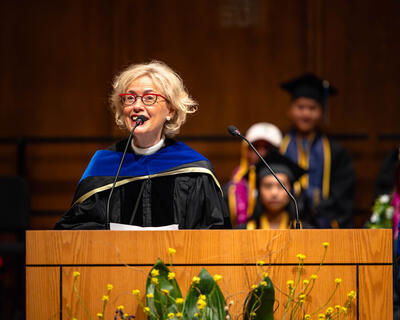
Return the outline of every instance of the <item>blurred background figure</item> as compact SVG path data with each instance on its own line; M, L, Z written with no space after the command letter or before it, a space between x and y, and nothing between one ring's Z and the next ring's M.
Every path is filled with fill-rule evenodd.
M257 163L257 184L258 196L254 211L246 225L246 229L288 229L295 226L296 214L295 208L289 196L269 170L262 162ZM288 158L275 151L270 151L265 158L266 161L277 176L290 192L292 192L294 182L307 172L301 168L295 163Z
M292 80L282 83L281 88L287 91L291 96L291 101L288 112L292 125L290 132L284 137L280 151L309 172L300 179L301 188L305 190L309 207L313 213L309 220L321 228L353 227L353 214L352 210L355 178L355 174L351 157L346 149L326 136L321 129L322 121L326 107L328 97L337 93L336 89L331 86L327 81L323 80L312 74L306 74Z
M383 163L376 180L375 191L376 199L372 211L372 215L367 223L367 227L376 228L386 228L393 227L393 235L394 239L397 239L399 235L400 211L400 146L397 146L394 150L387 155Z
M400 145L392 150L385 158L378 173L375 185L375 198L379 196L384 194L388 194L392 193L395 186L395 182L396 168L398 164L400 155Z
M241 147L241 154L240 165L234 171L230 181L224 187L224 194L229 207L232 222L233 226L245 223L253 211L257 195L256 192L256 169L255 164L259 161L257 154L249 147L247 143L243 141ZM255 147L262 157L266 156L270 150L278 150L282 140L282 133L276 126L270 123L263 122L254 124L248 129L245 136Z

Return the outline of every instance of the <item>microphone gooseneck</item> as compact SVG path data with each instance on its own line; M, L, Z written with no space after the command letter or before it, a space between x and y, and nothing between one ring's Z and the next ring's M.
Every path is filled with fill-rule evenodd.
M107 229L110 229L110 218L109 213L110 201L120 172L126 153L134 132L136 128L144 123L147 119L144 115L139 115L136 120L136 122L131 131L126 144L125 147L117 172L113 182L111 190L107 201L106 212L106 223Z
M275 173L264 159L252 144L246 137L244 137L236 127L232 125L228 126L228 131L231 135L236 136L247 142L247 143L253 150L257 155L259 158L279 183L289 196L293 202L295 206L296 216L296 224L295 228L300 230L300 223L297 202L294 197L288 190L286 187L276 175Z

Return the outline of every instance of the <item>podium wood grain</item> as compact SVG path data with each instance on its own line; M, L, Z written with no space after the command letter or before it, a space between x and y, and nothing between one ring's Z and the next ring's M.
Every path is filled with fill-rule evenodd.
M81 276L78 282L79 291L93 317L101 310L102 302L101 297L106 291L108 282L114 285L107 314L110 319L117 305L124 305L127 311L134 312L138 319L143 319L144 315L130 291L140 289L143 300L147 274L158 257L168 262L168 247L176 248L173 268L183 293L186 294L191 278L197 275L203 265L211 274L223 274L221 288L228 301L233 300L232 314L240 314L242 304L252 284L259 282L258 271L255 262L264 259L268 265L264 268L270 275L276 289L276 319L280 319L283 313L287 280L294 279L297 269L297 252L306 255L303 277L308 278L317 268L323 253L322 241L331 242L325 262L310 298L306 299L306 309L314 313L329 297L335 286L334 278L342 278L342 283L329 305L343 304L350 289L357 291L359 304L351 309L348 319L389 319L392 314L392 243L390 230L253 230L179 231L141 231L137 232L97 231L27 231L27 287L28 319L45 319L40 315L47 314L49 319L60 319L60 309L64 319L69 319L66 307L67 302L80 319L86 319L85 313L72 290L72 271L79 271ZM41 288L42 295L35 295L34 286Z

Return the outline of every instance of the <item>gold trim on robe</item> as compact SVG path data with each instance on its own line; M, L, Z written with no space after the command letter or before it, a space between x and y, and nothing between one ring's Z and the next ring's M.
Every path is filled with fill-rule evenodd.
M203 173L211 175L214 181L222 193L221 187L217 179L211 170L205 168L195 167L191 167L187 168L184 168L155 174L136 177L129 178L121 180L116 183L115 187L121 186L131 182L142 180L155 178L186 173ZM113 183L110 183L92 190L83 195L76 200L73 204L73 206L77 204L81 203L96 193L104 191L112 188Z

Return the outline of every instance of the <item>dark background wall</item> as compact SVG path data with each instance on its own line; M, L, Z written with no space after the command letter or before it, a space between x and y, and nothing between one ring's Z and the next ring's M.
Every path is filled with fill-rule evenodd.
M97 138L123 135L114 126L107 102L113 76L129 64L157 59L165 62L180 74L192 95L200 104L199 110L182 129L182 136L200 137L184 141L211 159L220 180L225 183L239 160L240 142L227 138L226 126L234 124L244 131L254 122L269 121L287 131L289 124L286 114L289 97L279 89L279 83L307 71L312 71L327 79L339 89L339 95L330 100L326 123L327 133L336 134L351 153L357 172L356 211L358 225L367 217L372 203L375 178L384 156L400 142L400 63L399 20L400 2L396 0L375 1L371 0L337 1L320 0L284 1L264 0L209 0L197 1L175 0L118 1L100 0L72 1L68 0L50 1L0 0L0 143L0 175L16 174L22 168L18 166L16 137L27 137L25 149L25 173L31 189L31 228L51 228L61 213L69 207L77 183L93 152L97 149L109 145L111 141ZM61 138L80 138L75 141ZM35 138L46 138L43 142Z

